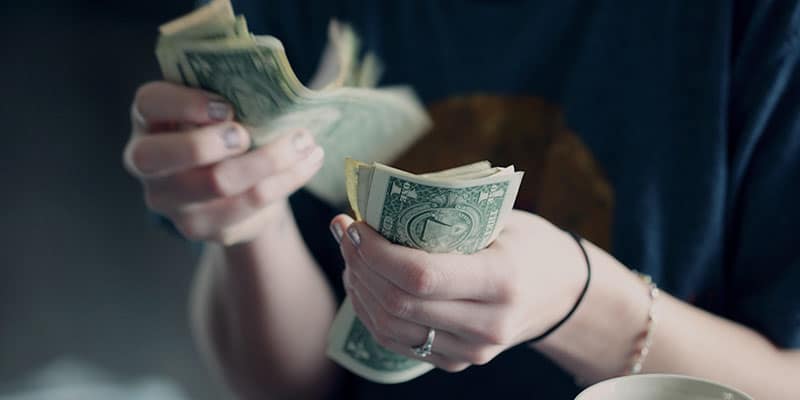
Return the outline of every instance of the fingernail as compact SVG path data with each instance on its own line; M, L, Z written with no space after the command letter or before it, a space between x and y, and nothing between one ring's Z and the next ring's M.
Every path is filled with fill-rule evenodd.
M292 139L292 144L297 152L303 152L308 149L312 147L314 143L312 138L310 134L306 131L302 130L295 133Z
M351 225L347 230L347 233L350 239L355 246L359 246L361 241L360 235L358 231L355 227L355 226Z
M208 101L207 110L208 115L211 120L219 121L223 121L227 119L231 112L231 109L229 105L221 101L215 100Z
M221 137L226 148L229 149L237 149L241 147L242 143L242 138L240 133L236 126L230 126L221 132Z
M334 238L338 244L341 244L341 240L343 235L343 232L341 227L337 222L336 224L335 222L330 224L330 229L332 234Z

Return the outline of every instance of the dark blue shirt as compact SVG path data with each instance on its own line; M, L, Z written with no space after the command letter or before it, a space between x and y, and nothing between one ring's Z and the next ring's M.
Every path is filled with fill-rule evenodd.
M541 213L596 240L625 265L651 275L666 292L754 329L781 348L800 347L800 243L796 234L800 221L800 6L797 1L522 1L420 1L236 0L234 9L245 14L252 32L273 34L284 42L289 59L301 79L307 81L315 70L325 41L328 21L333 16L352 23L368 49L375 51L387 66L381 84L411 83L430 108L440 137L459 137L446 127L460 127L466 136L486 131L480 125L493 115L504 122L495 130L486 155L525 166L527 190L517 206ZM437 370L405 384L380 386L349 375L341 391L344 398L505 398L518 397L552 399L572 398L579 390L570 376L540 354L521 346L507 351L488 364L453 375ZM303 234L340 296L342 263L326 226L336 210L301 192L291 199ZM457 159L454 151L444 159ZM405 158L414 163L414 152Z

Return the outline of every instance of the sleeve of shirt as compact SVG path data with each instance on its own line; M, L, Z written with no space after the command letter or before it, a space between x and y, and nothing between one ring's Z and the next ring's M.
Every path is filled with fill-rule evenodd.
M800 228L800 4L796 1L754 1L737 10L735 17L728 118L730 133L730 192L729 226L726 256L729 316L761 332L777 346L784 348L800 348L800 241L797 233Z

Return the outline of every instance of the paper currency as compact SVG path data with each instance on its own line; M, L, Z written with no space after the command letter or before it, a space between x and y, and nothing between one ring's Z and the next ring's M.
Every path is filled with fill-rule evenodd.
M255 146L261 146L280 136L302 128L309 129L326 152L324 165L306 187L311 191L331 204L341 204L345 201L344 178L341 166L343 159L348 156L388 162L406 149L430 127L430 119L410 88L393 88L381 89L342 86L346 84L371 84L376 82L380 69L379 63L369 57L362 62L357 59L359 40L348 25L332 22L329 31L337 65L334 78L318 91L309 89L298 80L287 59L282 43L273 36L255 36L249 33L243 16L234 16L229 0L215 0L191 13L161 26L156 52L165 80L211 91L223 96L234 106L237 120L249 129Z
M495 239L502 229L506 217L513 207L523 173L514 170L513 166L502 168L493 167L486 161L428 174L416 175L377 163L365 164L348 158L345 170L348 200L358 219L364 221L391 242L436 253L455 253L470 254L485 248ZM331 329L327 354L340 365L365 378L379 383L399 383L413 379L431 370L431 364L401 356L383 348L374 341L365 327L357 318L350 302L347 298L338 312Z

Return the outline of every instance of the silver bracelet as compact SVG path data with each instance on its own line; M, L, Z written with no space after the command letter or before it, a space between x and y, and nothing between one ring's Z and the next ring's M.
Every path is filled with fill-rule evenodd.
M650 301L650 305L648 311L648 320L643 335L644 337L641 346L634 352L632 364L628 370L628 374L637 374L641 372L644 363L650 352L653 340L654 326L656 322L655 309L655 303L659 296L660 291L650 275L639 274L640 277L648 287Z

